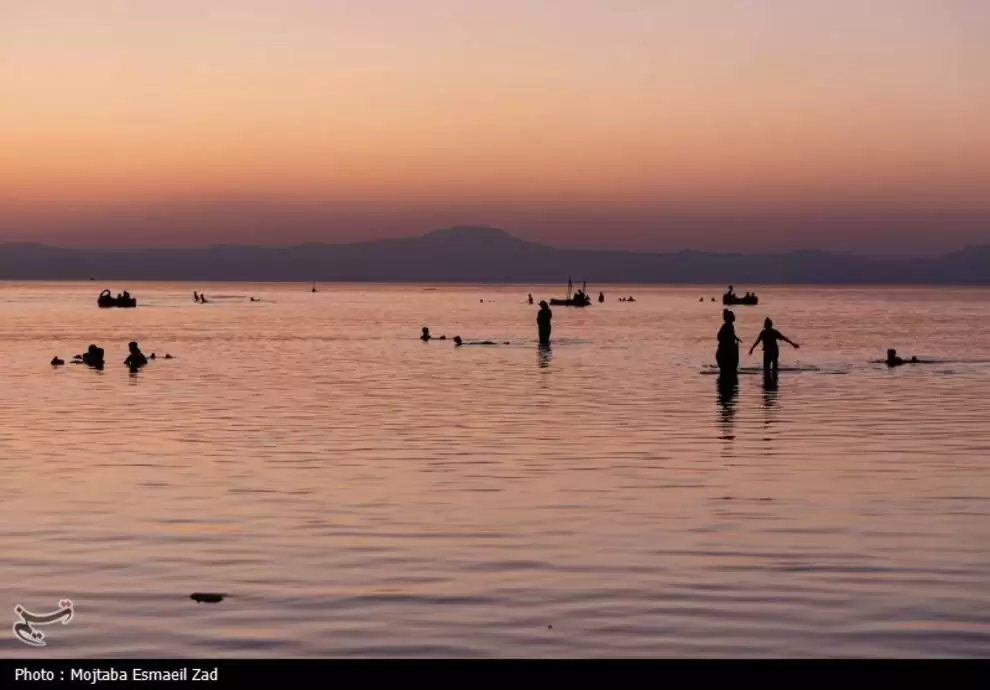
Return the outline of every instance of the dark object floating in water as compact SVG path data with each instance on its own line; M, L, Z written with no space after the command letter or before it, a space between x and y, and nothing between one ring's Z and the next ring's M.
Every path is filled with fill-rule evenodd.
M724 294L722 300L723 305L733 305L754 306L758 304L759 300L755 294L749 294L744 296L740 296L733 294Z
M556 306L563 306L584 307L588 306L593 302L586 292L586 281L581 289L577 290L572 293L573 283L569 278L568 284L567 295L566 299L552 298L549 305Z
M54 366L60 366L65 364L64 360L63 360L57 356L51 360L51 365Z
M194 593L189 596L190 598L198 603L219 603L228 595L219 593Z
M734 305L753 306L757 305L759 300L755 293L746 293L742 297L734 293L734 286L729 285L727 290L722 297L722 303L727 306Z
M110 290L106 289L100 293L98 300L98 306L101 308L132 308L137 306L137 301L126 291L116 297L113 296Z

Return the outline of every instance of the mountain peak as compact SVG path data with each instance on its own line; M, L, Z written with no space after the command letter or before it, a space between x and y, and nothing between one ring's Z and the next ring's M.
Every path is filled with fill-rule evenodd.
M502 229L484 226L454 226L448 228L438 229L424 235L422 239L431 240L465 242L480 242L485 243L498 242L502 243L511 242L520 242L520 240Z

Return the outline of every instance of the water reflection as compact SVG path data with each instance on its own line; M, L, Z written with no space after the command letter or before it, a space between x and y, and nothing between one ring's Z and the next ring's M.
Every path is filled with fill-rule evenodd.
M717 379L717 401L719 408L719 424L722 440L731 440L735 438L733 431L734 419L736 413L735 404L738 391L738 377L731 375L720 375Z
M770 442L774 440L774 435L771 428L776 424L777 420L778 386L778 374L774 373L764 373L763 377L762 394L762 398L764 410L764 430L766 434L762 440L765 442Z
M552 357L552 351L550 346L538 346L538 366L541 368L548 368Z
M778 375L773 373L764 373L763 378L763 403L765 408L770 408L776 406L778 395Z

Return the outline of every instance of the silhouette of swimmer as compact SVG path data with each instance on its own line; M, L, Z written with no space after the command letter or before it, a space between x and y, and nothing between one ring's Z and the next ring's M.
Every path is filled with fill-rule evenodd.
M550 346L552 313L546 300L539 303L540 309L538 312L536 321L538 326L539 341L542 346Z
M95 344L91 344L85 353L73 357L74 363L78 363L85 364L94 368L102 369L105 363L104 356L104 352L103 348L99 348Z
M507 342L498 343L494 341L486 340L487 341L464 342L460 336L456 336L452 339L456 347L464 346L469 345L485 345L489 346L502 344L507 345L511 343Z
M199 302L199 295L197 291L194 291L193 296L194 294L194 302Z
M750 348L749 353L751 356L756 346L762 343L763 347L763 368L765 373L772 371L775 375L778 370L779 350L778 341L783 341L788 343L797 349L800 346L785 336L773 327L773 323L770 318L766 318L764 322L764 328L758 336L756 340Z
M886 359L884 362L887 366L892 367L910 363L921 363L916 356L912 356L909 361L897 355L895 349L888 349Z
M599 293L598 302L600 303L604 303L605 301L605 297L603 292L601 292Z
M148 359L141 351L138 346L137 342L131 341L128 346L130 354L125 361L124 364L133 369L140 368L148 363Z
M65 364L64 360L63 360L57 356L55 356L51 361L51 365L54 366L60 366Z
M423 326L422 330L422 334L420 338L422 341L427 342L433 339L446 340L446 336L444 335L437 337L430 334L428 327Z
M534 299L531 293L528 296L528 302L530 305L534 304Z
M723 324L720 328L717 335L717 342L716 361L721 372L730 375L737 374L739 358L738 344L742 342L737 336L734 330L735 315L730 309L723 309Z

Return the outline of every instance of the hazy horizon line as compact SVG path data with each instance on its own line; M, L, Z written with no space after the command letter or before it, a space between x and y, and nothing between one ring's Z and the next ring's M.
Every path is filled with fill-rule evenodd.
M785 256L807 254L820 254L880 260L903 261L944 257L970 249L990 247L990 241L980 242L960 243L955 248L909 255L902 254L814 248L800 248L772 251L756 251L752 252L703 249L686 246L676 249L639 249L620 246L590 245L564 246L520 236L496 225L461 223L432 229L423 232L362 240L342 241L299 241L276 244L255 242L247 243L214 242L201 244L165 245L110 245L74 244L26 240L0 242L0 249L15 247L35 247L47 249L89 252L184 252L217 249L240 249L285 250L312 247L340 247L370 245L422 240L430 236L448 232L488 231L506 236L516 242L563 251L609 252L650 255L667 255L687 253L730 256Z

